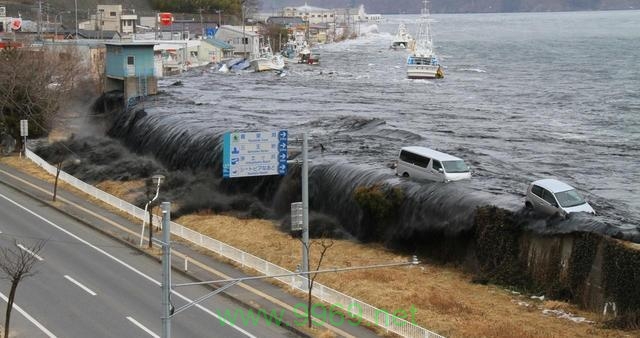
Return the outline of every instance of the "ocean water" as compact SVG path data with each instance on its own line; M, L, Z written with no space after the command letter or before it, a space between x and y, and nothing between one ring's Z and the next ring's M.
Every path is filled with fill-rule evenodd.
M413 190L421 190L421 185L396 179L390 167L402 146L423 145L464 158L473 169L473 180L459 184L474 195L472 203L460 198L438 204L451 216L479 204L493 204L513 210L521 209L528 183L539 178L554 177L573 185L586 197L598 214L594 221L625 229L638 229L640 219L640 11L483 14L433 15L432 27L436 52L445 68L445 78L440 80L407 80L405 73L406 52L389 50L397 25L402 22L415 34L417 15L388 16L386 22L371 26L361 25L359 39L318 46L322 64L316 66L291 64L284 76L271 73L218 73L207 67L160 80L161 94L142 103L148 116L137 122L135 147L141 149L150 144L164 144L163 148L154 148L153 152L174 167L207 165L218 154L202 155L216 150L219 135L225 131L287 129L294 136L306 131L310 137L312 167L318 184L335 184L336 196L343 194L339 188L365 176L366 183L380 180L394 184L414 184ZM191 155L176 155L177 144L200 148ZM340 208L312 198L312 202L327 212Z

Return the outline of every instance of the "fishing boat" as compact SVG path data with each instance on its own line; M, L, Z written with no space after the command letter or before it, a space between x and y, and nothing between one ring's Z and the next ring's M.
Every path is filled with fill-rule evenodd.
M393 41L390 47L391 49L398 50L410 49L414 47L415 41L411 35L408 31L404 23L400 23Z
M278 71L284 69L285 63L282 55L278 54L273 54L269 43L268 42L262 46L261 46L259 55L255 58L250 61L251 66L256 72L260 72L265 71L274 70Z
M436 55L433 50L433 43L430 26L430 16L428 6L428 0L423 0L423 7L421 15L418 21L418 32L415 45L407 59L407 77L410 79L419 79L440 78L444 77L444 73Z
M300 52L298 56L298 63L302 64L317 65L320 63L320 58L319 54L315 53L312 52L310 48L305 46Z

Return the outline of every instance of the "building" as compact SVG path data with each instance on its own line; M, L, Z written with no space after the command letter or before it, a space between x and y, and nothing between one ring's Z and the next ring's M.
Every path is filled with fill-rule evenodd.
M260 39L260 35L254 31L255 27L251 26L244 27L244 32L242 27L232 26L225 26L220 26L215 35L215 39L225 42L233 47L235 56L250 58L259 54Z
M332 9L328 9L312 6L308 6L305 2L305 5L298 7L284 7L282 13L282 17L298 17L310 24L331 23L336 23L336 11Z
M98 5L95 14L91 14L90 20L79 23L79 29L99 31L115 31L123 35L135 34L138 23L138 17L134 11L128 12L123 11L122 5Z
M105 92L116 90L122 90L126 105L131 99L157 94L157 78L155 72L156 64L155 66L154 50L155 42L112 42L106 42Z
M198 52L198 60L203 63L206 62L216 63L220 62L224 60L232 59L234 56L234 50L233 46L223 41L215 39L205 39L201 41Z
M350 8L328 9L310 6L305 3L305 6L295 7L284 7L282 11L282 17L298 17L309 23L310 25L327 24L342 25L359 22L376 22L384 20L381 14L366 14L363 4L356 8Z

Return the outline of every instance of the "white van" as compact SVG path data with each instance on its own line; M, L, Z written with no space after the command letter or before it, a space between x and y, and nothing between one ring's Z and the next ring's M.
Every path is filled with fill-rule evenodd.
M413 146L404 147L400 150L396 168L396 175L418 179L445 182L462 180L471 178L470 169L462 159L424 147Z

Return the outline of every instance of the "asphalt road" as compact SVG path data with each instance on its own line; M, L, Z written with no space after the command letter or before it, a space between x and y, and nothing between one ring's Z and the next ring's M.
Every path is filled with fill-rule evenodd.
M41 239L47 241L38 255L43 260L38 262L35 268L36 274L22 281L19 285L12 314L11 336L24 337L158 337L161 333L161 300L160 286L161 266L157 261L119 242L78 222L64 214L0 184L0 246L20 250L16 243L28 248ZM196 307L192 307L171 320L173 337L278 337L293 336L292 332L273 325L266 325L262 320L257 323L235 327L222 323L218 315L227 310L234 311L241 308L239 304L223 297L215 296ZM172 297L173 305L177 308L196 298L210 292L209 288L198 286L175 289ZM9 291L8 280L0 280L0 292L6 296ZM173 283L192 282L179 274L173 273ZM7 303L3 301L0 309L3 315ZM17 310L16 305L20 307L24 313Z

